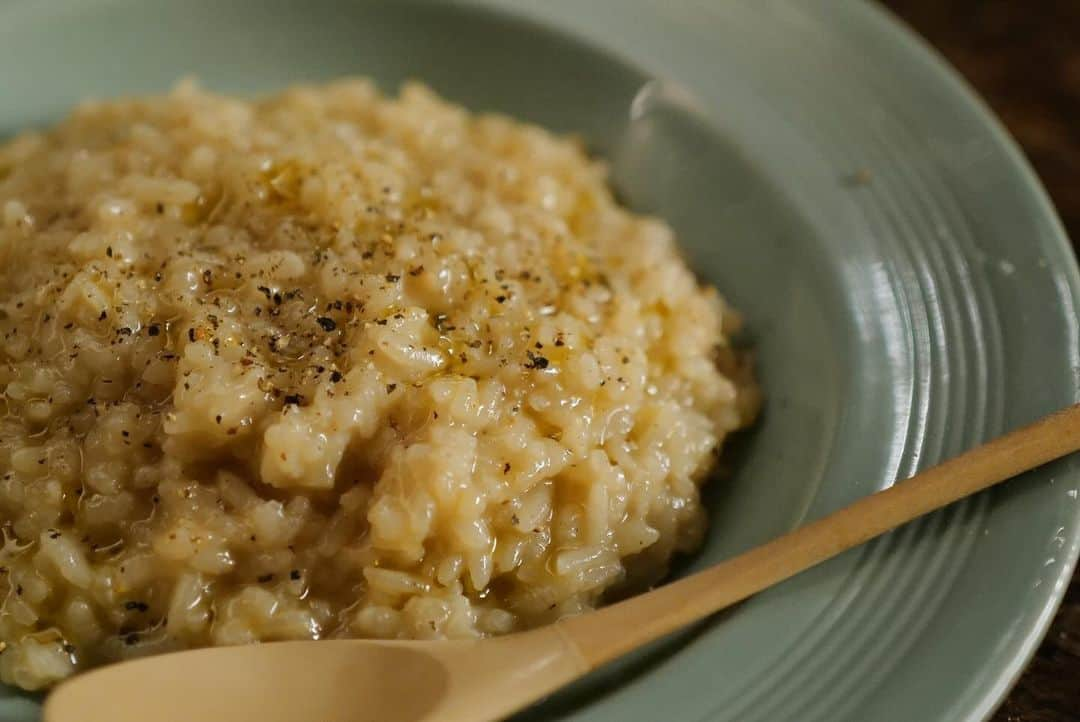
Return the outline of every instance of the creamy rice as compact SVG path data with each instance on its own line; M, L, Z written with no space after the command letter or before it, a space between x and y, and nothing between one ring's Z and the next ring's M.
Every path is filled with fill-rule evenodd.
M752 421L758 397L747 363L727 343L738 317L685 267L668 226L618 207L607 188L604 166L588 159L577 142L498 116L473 116L416 84L387 100L366 81L350 80L251 102L208 94L185 84L168 96L82 105L58 127L0 145L0 518L4 538L0 556L0 679L26 689L43 688L89 665L182 648L300 637L469 638L526 628L591 609L611 587L639 587L661 577L672 552L694 550L706 524L698 493L727 434Z

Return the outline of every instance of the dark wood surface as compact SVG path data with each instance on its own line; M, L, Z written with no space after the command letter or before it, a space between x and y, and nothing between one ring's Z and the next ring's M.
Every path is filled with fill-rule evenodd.
M885 4L934 45L961 72L991 106L1016 137L1048 189L1075 245L1080 241L1080 0L883 0ZM1080 576L1074 576L1070 589L1048 635L1025 674L993 718L993 722L1080 722Z

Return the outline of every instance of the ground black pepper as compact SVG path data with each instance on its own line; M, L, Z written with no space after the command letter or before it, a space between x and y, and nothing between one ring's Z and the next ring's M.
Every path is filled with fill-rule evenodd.
M540 370L545 369L549 366L549 361L546 357L534 354L533 352L527 350L526 352L529 362L523 365L527 368L531 368Z

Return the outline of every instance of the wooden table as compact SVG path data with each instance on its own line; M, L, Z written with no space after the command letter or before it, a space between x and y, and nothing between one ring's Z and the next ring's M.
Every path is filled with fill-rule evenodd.
M1075 245L1080 241L1080 0L882 0L888 6L934 45L977 89L1017 138L1049 191ZM993 722L1080 722L1080 575L1076 575L1047 637L1022 679L993 718Z

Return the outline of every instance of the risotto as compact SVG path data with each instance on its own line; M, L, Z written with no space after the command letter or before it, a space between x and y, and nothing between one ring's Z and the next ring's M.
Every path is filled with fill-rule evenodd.
M360 79L248 101L208 94L187 83L165 97L86 103L48 132L22 134L0 148L0 599L0 679L35 690L95 664L189 647L301 638L470 638L528 628L591 609L612 589L636 589L660 578L673 552L694 550L706 524L698 493L727 434L751 422L759 399L747 360L728 344L739 320L713 289L697 284L665 223L628 212L613 200L602 165L589 159L577 142L503 117L471 115L416 84L387 99Z

